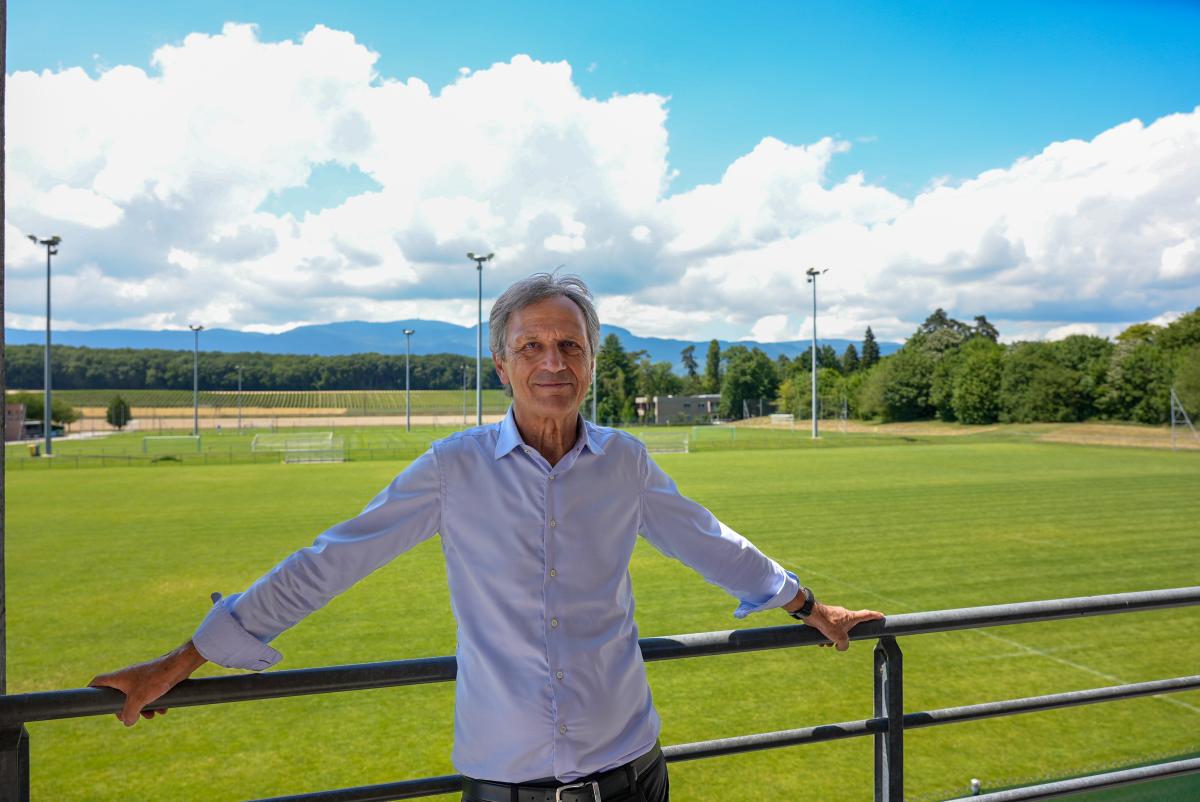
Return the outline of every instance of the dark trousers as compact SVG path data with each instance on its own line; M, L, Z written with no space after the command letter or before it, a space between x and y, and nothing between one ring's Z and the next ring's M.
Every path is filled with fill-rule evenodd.
M602 802L669 802L669 778L665 758L660 754L658 760L653 764L637 778L636 787L629 793L619 796L607 798ZM461 802L480 802L474 798L464 795Z

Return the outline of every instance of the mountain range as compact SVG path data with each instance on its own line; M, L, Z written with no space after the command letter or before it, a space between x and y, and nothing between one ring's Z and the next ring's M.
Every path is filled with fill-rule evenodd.
M476 346L476 327L466 327L442 321L416 319L390 322L367 322L353 321L301 326L279 333L260 333L218 328L206 329L200 333L199 344L202 351L237 352L256 352L274 354L343 355L359 353L403 354L405 350L405 329L415 330L411 343L413 355L447 353L474 357ZM54 331L52 337L53 344L101 348L192 350L193 336L190 330L96 329ZM670 361L679 371L681 350L690 345L695 346L695 356L702 368L709 342L638 336L621 327L601 325L601 337L616 333L626 350L645 350L653 361ZM719 340L722 350L734 344L760 348L773 359L781 355L796 357L809 348L810 340L761 343L750 340ZM44 344L45 331L10 328L6 330L6 344ZM833 346L840 355L851 341L861 352L861 342L832 338L819 340L820 344ZM879 341L880 352L885 356L898 349L902 343ZM484 323L483 345L485 356L488 350L488 330Z

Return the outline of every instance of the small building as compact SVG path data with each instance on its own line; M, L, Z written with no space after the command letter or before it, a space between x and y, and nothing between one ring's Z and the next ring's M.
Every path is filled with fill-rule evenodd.
M19 403L5 403L5 415L4 436L5 442L17 441L23 439L26 426L26 405Z
M708 423L717 421L721 394L701 394L695 395L636 397L635 402L639 421L648 424L685 424Z

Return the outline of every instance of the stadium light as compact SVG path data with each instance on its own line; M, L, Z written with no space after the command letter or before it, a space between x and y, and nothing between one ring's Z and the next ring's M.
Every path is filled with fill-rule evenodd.
M808 283L812 284L813 290L812 339L810 363L811 367L811 404L812 438L819 439L818 421L817 396L817 285L816 279L819 275L827 273L828 269L819 271L811 266L806 272Z
M494 253L490 253L485 256L478 256L473 252L467 252L467 258L475 262L478 273L478 305L477 338L476 383L476 425L482 425L482 387L481 382L482 366L482 271L484 263L492 260Z
M193 332L194 338L193 390L194 410L193 437L199 437L198 424L198 340L199 332L206 328L202 325L195 325L189 324L188 328Z
M237 396L237 430L239 434L242 428L242 392L243 388L242 377L243 368L240 364L236 366L238 387Z
M411 431L410 392L410 374L409 365L411 349L411 336L415 333L415 329L406 329L402 330L406 338L405 380L406 422L406 431Z
M58 253L58 246L62 241L60 236L56 235L40 240L36 235L29 234L28 238L36 245L40 244L46 247L46 332L44 356L44 402L43 419L44 451L45 456L52 456L52 393L51 370L51 257Z

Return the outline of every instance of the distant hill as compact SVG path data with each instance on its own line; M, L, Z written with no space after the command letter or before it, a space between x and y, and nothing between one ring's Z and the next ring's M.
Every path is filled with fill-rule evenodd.
M476 329L441 321L416 319L390 322L341 322L297 327L277 334L246 332L220 328L206 329L200 335L200 350L237 353L300 354L329 356L362 353L403 354L405 350L404 328L414 329L411 351L415 354L434 354L445 353L475 356ZM96 329L55 331L52 336L54 344L102 348L192 350L193 334L187 330ZM680 353L687 345L696 345L696 357L702 367L708 342L638 336L620 327L603 325L601 334L615 333L627 350L645 350L653 361L669 361L681 372ZM773 359L782 354L795 357L810 347L807 340L770 343L720 340L722 350L736 344L760 348ZM15 345L44 343L44 330L6 329L6 343ZM821 339L820 344L833 346L840 355L851 341L842 339ZM890 354L900 347L900 343L879 341L881 354ZM488 334L485 322L483 348L486 357ZM861 349L861 342L854 341L857 348Z

